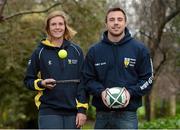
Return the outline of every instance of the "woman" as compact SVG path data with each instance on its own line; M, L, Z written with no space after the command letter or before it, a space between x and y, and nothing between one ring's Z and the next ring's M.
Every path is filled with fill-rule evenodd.
M47 36L47 38L41 41L38 46L33 53L30 60L28 64L27 71L24 81L25 84L28 89L38 91L38 93L35 98L35 103L39 110L39 114L38 123L40 129L54 129L52 128L61 129L72 129L79 128L85 123L86 119L85 111L88 107L86 95L84 90L84 86L80 83L80 71L83 61L83 54L81 48L70 41L70 39L74 36L76 32L68 25L67 17L65 13L61 11L54 11L48 15L45 21L45 29Z

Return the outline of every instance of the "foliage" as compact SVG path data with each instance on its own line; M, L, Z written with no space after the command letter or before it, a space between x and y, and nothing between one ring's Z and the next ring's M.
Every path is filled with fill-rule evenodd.
M89 120L95 120L96 115L96 111L95 107L91 105L92 100L92 96L90 96L90 104L88 109L87 114Z
M139 124L139 128L142 129L179 129L180 127L180 114L176 115L175 117L165 118L154 120L150 122L140 122Z
M1 63L0 70L0 95L1 99L0 106L0 116L1 114L0 123L0 128L26 128L26 122L37 119L37 111L34 104L33 98L35 93L30 92L24 87L23 83L23 79L28 59L32 51L36 44L34 44L41 34L42 22L39 15L32 15L32 17L29 16L19 17L15 20L13 19L4 23L0 24L1 31L0 40L1 51L0 52L0 65ZM15 8L16 5L11 5Z

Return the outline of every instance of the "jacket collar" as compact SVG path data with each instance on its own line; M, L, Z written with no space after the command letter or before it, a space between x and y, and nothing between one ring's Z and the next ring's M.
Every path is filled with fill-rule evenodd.
M55 46L54 45L54 44L47 39L43 39L41 42L42 45L47 47L54 48L59 48ZM63 43L61 47L60 48L66 49L70 44L70 42L66 40L63 40Z
M121 45L127 43L128 41L132 39L131 34L129 32L128 28L125 28L125 35L119 42L118 41L116 45ZM108 31L105 31L103 34L102 40L103 42L101 43L111 44L115 45L113 42L109 40L107 34L108 36Z

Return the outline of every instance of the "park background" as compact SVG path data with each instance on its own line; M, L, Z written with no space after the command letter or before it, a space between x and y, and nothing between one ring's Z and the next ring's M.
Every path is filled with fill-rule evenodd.
M27 65L28 60L32 52L37 45L37 44L44 36L43 28L45 15L54 10L63 10L69 15L70 21L70 25L78 32L73 41L83 48L84 54L86 54L89 47L100 39L102 33L105 29L104 22L106 9L111 6L118 5L126 11L128 19L128 26L133 36L144 42L146 46L150 49L154 67L154 78L153 89L147 96L143 97L143 106L138 110L139 128L180 128L180 0L0 0L0 128L11 128L15 129L26 128L37 128L37 108L35 107L34 100L35 92L27 90L23 84L23 80ZM82 128L93 128L93 124L95 119L95 107L90 106L87 113L88 115L88 119L87 124Z

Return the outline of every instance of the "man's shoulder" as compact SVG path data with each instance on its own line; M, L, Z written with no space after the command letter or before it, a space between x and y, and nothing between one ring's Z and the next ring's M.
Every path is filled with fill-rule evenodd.
M133 45L135 47L142 49L147 49L147 47L145 43L139 40L133 38L131 41L131 45Z

